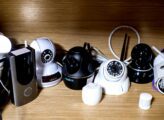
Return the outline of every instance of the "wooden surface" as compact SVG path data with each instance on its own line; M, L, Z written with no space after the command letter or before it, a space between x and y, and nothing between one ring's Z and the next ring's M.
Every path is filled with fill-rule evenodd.
M12 104L7 105L4 110L2 114L4 120L61 120L65 119L70 120L123 120L163 120L164 114L164 99L163 95L153 90L152 89L152 85L150 84L138 85L140 84L132 84L132 85L128 93L120 96L115 96L105 95L99 105L93 106L88 106L84 104L83 103L81 97L81 91L77 91L69 89L65 87L63 82L60 83L60 84L54 87L43 89L39 95L35 100L30 103L20 107L16 107ZM142 92L147 92L152 94L154 98L152 105L152 108L146 111L142 110L138 107L138 103L139 95Z
M108 48L108 37L110 33L116 26L123 25L130 25L136 28L139 32L141 36L142 42L144 42L151 46L154 45L160 49L164 47L164 4L163 0L142 0L144 1L133 0L62 0L0 0L0 32L11 38L13 42L23 43L26 39L29 43L34 39L38 37L48 37L56 44L58 51L56 52L60 53L62 49L67 50L74 46L78 45L82 46L84 42L88 42L92 45L100 49L104 54L110 58L114 58ZM56 120L60 119L77 120L127 120L163 120L164 116L164 99L163 95L152 89L152 83L141 85L132 83L132 84L128 93L120 96L115 96L105 95L100 103L96 106L88 106L82 103L81 96L81 91L76 91L68 89L62 81L59 85L49 88L43 89L35 100L28 104L20 107L16 107L10 103L3 109L2 115L4 120ZM146 111L142 110L138 108L138 101L140 92L150 92L154 97L151 110ZM124 34L118 33L113 37L113 47L117 54L120 54L122 40ZM129 50L129 54L136 41L136 36L132 33L128 31L131 36L131 43Z

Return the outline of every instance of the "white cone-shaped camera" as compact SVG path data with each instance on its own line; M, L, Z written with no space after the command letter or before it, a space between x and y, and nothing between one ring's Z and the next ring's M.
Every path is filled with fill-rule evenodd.
M95 78L94 83L99 84L103 89L105 94L114 95L120 95L127 92L129 88L130 84L129 79L127 75L127 69L126 65L122 62L118 60L114 59L113 59L106 61L101 64L100 67L99 71Z
M61 81L62 75L62 73L61 66L54 62L54 58L56 53L56 51L55 47L51 41L47 38L41 37L43 38L38 38L32 42L30 46L35 49L36 66L36 74L38 82L40 87L48 87L53 86L57 84Z

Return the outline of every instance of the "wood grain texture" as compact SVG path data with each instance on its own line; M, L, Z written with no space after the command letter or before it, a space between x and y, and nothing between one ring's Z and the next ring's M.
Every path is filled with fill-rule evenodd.
M130 89L128 93L120 96L115 96L105 95L100 103L96 106L88 106L84 104L83 103L81 99L81 91L77 91L66 88L62 82L58 85L54 87L43 89L38 97L38 98L33 101L32 102L20 107L16 107L10 103L11 104L7 105L3 112L3 116L4 120L46 120L57 119L89 120L95 119L98 120L110 120L108 119L117 120L122 120L120 119L129 120L140 120L138 119L147 120L162 120L163 118L164 106L163 100L163 96L159 93L153 90L152 89L152 85L150 84L141 85L137 84L132 84ZM154 98L151 109L146 111L144 110L139 109L138 104L139 94L144 91L152 94Z
M140 33L142 41L150 45L155 45L160 49L164 48L164 0L142 0L144 1L131 0L59 0L0 0L0 31L10 38L14 41L21 43L26 39L29 43L37 37L49 37L57 46L67 50L74 46L78 45L82 46L84 42L88 42L102 51L107 57L114 58L108 48L108 38L110 33L116 26L123 25L130 25L136 28ZM152 83L141 85L132 83L131 87L128 93L120 96L115 96L105 95L101 102L96 106L91 107L82 103L81 96L81 91L77 91L71 90L65 87L63 81L59 85L42 90L39 95L35 100L28 104L20 107L16 107L10 103L3 109L2 115L4 120L61 120L65 119L78 120L119 120L123 119L128 120L163 120L164 116L164 99L163 95L152 89ZM140 92L148 92L152 94L154 98L151 109L147 111L142 110L138 108L138 101ZM113 47L117 54L120 54L124 34L117 32L113 39ZM128 31L131 36L131 44L129 48L129 56L131 51L131 50L136 42L136 38L135 34ZM0 44L3 44L1 40Z

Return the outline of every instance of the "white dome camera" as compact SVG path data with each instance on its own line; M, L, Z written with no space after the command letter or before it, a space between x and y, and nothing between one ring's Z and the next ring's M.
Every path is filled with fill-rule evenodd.
M32 42L30 46L35 49L36 66L36 74L38 82L40 87L48 87L53 86L57 84L61 81L62 75L62 71L61 66L54 62L55 54L56 56L56 51L55 47L52 42L48 38L42 37L43 38L38 38Z
M105 94L114 95L120 95L127 92L129 88L130 84L129 77L128 79L127 73L127 69L126 65L122 62L118 60L114 59L112 59L107 61L106 61L101 64L100 67L100 68L97 75L96 76L94 81L95 83L100 85L103 89Z

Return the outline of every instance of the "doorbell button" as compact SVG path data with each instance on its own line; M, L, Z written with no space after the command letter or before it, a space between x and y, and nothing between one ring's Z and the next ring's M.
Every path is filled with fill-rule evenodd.
M24 92L24 96L28 97L29 96L32 94L32 89L33 88L29 87L25 89Z
M90 83L86 85L82 88L82 100L85 104L93 106L94 105L98 104L100 101L102 97L102 89L100 85L94 83Z
M151 94L147 93L141 93L139 97L139 108L146 110L150 109L151 105L152 98L153 98Z

